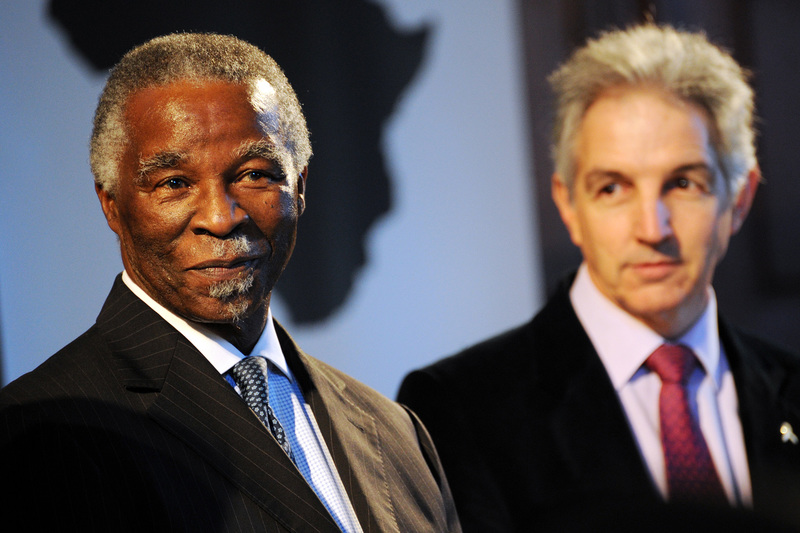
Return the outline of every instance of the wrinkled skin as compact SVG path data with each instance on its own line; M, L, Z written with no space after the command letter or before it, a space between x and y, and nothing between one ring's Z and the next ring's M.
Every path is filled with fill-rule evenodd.
M270 295L293 250L298 219L304 208L306 169L301 173L282 166L270 151L262 148L271 141L260 124L270 123L269 117L257 115L246 86L222 82L189 83L184 81L135 91L128 99L125 115L129 138L121 159L118 185L113 195L100 188L96 190L109 225L119 238L124 267L135 283L160 304L188 320L204 323L247 354L260 336L266 320Z

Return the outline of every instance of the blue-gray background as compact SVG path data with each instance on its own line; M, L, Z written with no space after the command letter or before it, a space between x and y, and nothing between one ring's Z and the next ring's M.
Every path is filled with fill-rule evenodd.
M601 30L652 18L705 32L752 72L759 112L759 158L765 179L744 229L735 237L714 281L721 308L732 321L796 349L800 347L800 249L797 245L800 151L800 97L800 3L783 0L295 0L241 0L223 3L210 0L52 0L68 24L53 23L44 0L0 0L0 326L3 384L28 371L91 325L121 265L115 239L101 215L87 163L91 117L105 74L77 51L114 55L119 35L157 28L213 30L273 39L262 46L282 63L306 107L316 152L310 168L307 211L300 224L298 247L274 299L274 312L306 350L393 397L404 373L530 318L555 283L579 262L548 196L550 105L545 77L578 43ZM258 26L274 7L297 11L301 26ZM85 15L88 3L102 6L97 13Z
M534 220L519 19L515 2L508 0L463 1L381 0L376 3L398 32L430 27L423 60L382 129L381 140L392 194L392 207L366 233L366 265L357 272L346 302L327 318L316 324L293 324L278 297L272 309L306 351L338 367L392 397L405 372L530 317L542 298ZM4 384L31 369L91 325L121 265L115 237L106 225L93 190L87 147L93 110L105 78L74 53L62 29L48 19L45 0L4 0L0 5L0 251L0 317ZM314 195L314 168L311 162L308 210L326 201Z

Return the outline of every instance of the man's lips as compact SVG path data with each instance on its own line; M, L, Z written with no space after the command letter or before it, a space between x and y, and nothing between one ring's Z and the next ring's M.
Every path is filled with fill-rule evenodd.
M249 256L244 256L229 258L209 259L198 263L193 266L189 267L189 270L201 270L207 268L234 268L244 263L248 263L262 258L264 255L247 255Z
M256 265L264 256L262 255L239 256L241 257L209 259L198 263L186 269L208 277L219 278L237 277L243 272L253 269Z
M645 278L656 280L664 277L670 274L682 264L679 260L671 259L663 259L661 260L653 260L630 263L629 267L635 271L639 275Z

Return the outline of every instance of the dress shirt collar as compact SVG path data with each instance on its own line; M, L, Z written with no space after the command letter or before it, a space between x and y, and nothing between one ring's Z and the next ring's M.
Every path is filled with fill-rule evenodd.
M220 374L224 374L241 359L246 356L229 342L200 324L195 322L191 322L177 315L155 301L131 279L127 272L123 271L122 278L129 289L194 345L201 354L207 358ZM250 356L261 355L269 360L291 379L293 379L281 349L270 311L269 307L266 325Z
M668 341L605 297L595 286L584 263L580 268L570 291L570 300L575 311L605 367L616 390L623 388L641 368L647 357L659 346ZM707 376L712 376L715 389L719 389L721 383L720 360L720 348L717 319L717 308L714 290L710 287L707 307L695 324L674 343L686 345L692 349L703 366Z

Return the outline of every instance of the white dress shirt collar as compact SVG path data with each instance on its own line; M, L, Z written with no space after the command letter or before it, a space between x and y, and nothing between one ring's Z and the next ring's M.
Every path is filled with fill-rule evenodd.
M123 271L122 278L127 287L138 297L170 324L204 355L220 374L224 374L246 355L229 342L200 324L195 322L190 322L165 308L153 299L131 279L127 272ZM258 341L252 351L251 356L259 355L267 358L292 380L293 378L281 349L270 311L269 307L266 325Z
M622 389L640 369L648 356L659 346L667 341L654 331L609 300L594 286L585 263L580 268L570 291L570 299L573 307L605 367L616 390ZM711 376L715 389L719 389L722 378L719 365L720 353L717 319L717 308L714 290L709 286L708 305L699 319L676 343L686 345L692 349L704 368L707 376Z

